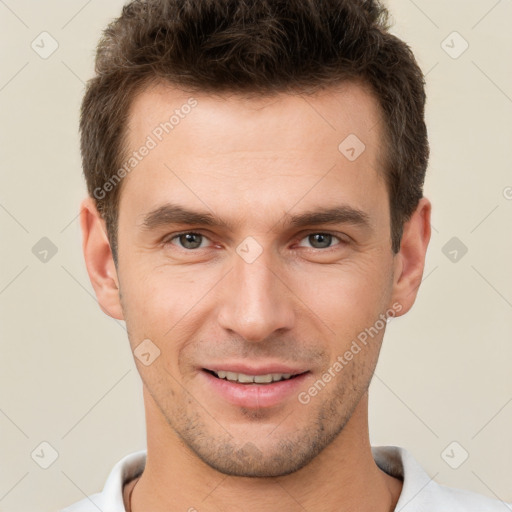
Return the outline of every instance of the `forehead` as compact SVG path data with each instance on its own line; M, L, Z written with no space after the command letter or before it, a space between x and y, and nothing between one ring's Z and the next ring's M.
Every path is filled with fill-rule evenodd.
M131 103L127 126L127 141L131 148L145 136L151 135L159 142L163 139L178 139L185 130L179 126L185 124L194 128L197 139L204 140L206 133L212 142L217 138L223 138L224 149L249 149L256 147L258 151L283 147L283 143L299 139L303 144L305 135L311 146L324 139L326 131L336 132L335 139L343 140L343 136L353 132L368 146L377 146L380 142L382 116L379 103L369 87L363 83L345 82L334 87L322 90L313 95L278 93L264 96L233 94L207 94L187 92L167 84L155 84L138 93ZM229 139L224 138L230 127L237 136ZM280 130L280 138L276 140L273 131ZM195 147L195 154L201 153L201 147ZM211 130L213 124L217 129Z
M121 202L128 192L131 205L142 210L146 202L163 203L173 194L199 201L203 198L215 202L212 196L213 189L223 192L237 190L231 204L245 204L257 208L275 204L287 209L309 189L314 189L303 202L312 201L320 195L327 200L343 190L356 201L371 202L373 189L385 190L382 167L384 150L379 103L366 86L353 83L344 83L334 89L325 90L314 95L284 94L262 97L246 97L239 95L211 95L186 92L167 85L156 85L136 96L130 108L126 139L129 154L145 146L151 147L124 180ZM227 208L224 196L222 207Z

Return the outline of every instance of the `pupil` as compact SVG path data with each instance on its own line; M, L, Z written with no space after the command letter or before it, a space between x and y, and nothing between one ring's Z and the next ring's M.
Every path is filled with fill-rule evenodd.
M326 234L320 234L322 233L318 234L310 235L310 242L312 246L318 248L322 248L329 247L332 240L332 235Z
M199 247L201 244L201 235L190 233L186 233L188 234L181 235L181 240L180 240L184 248L193 249Z

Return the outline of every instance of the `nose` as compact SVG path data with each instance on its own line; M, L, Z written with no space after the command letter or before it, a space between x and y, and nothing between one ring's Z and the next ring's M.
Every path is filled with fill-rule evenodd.
M267 255L269 251L265 251L251 264L235 253L233 259L234 268L229 272L222 288L223 292L218 313L218 320L221 327L238 335L249 341L256 342L264 340L277 331L283 332L292 328L295 321L293 294L284 282L284 276L280 276L279 271Z

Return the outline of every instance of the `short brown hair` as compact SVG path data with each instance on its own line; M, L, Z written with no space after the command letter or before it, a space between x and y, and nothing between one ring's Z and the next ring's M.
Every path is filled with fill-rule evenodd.
M123 7L122 14L105 29L96 54L96 76L89 80L82 105L80 122L82 162L89 193L95 199L99 212L105 220L114 259L117 263L117 226L120 186L99 197L96 191L101 190L121 166L126 152L126 126L129 108L136 94L153 83L164 82L189 90L203 92L267 95L279 92L307 93L346 81L361 81L370 86L381 107L384 123L385 161L383 165L390 201L392 251L399 252L404 222L410 218L423 194L422 190L429 154L429 148L424 117L425 96L423 75L408 45L389 32L388 12L379 0L194 0L134 0Z

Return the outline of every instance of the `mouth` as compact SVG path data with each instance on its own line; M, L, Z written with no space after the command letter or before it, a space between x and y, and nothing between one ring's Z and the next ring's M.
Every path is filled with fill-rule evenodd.
M217 378L242 384L273 384L271 383L292 379L304 374L308 372L294 373L296 374L288 373L270 373L254 375L242 373L238 373L224 370L220 370L216 371L203 368L203 370Z
M219 367L213 368L201 368L200 374L200 380L205 387L205 394L215 400L220 399L224 404L229 402L232 406L257 409L281 406L287 403L291 404L302 388L313 378L311 371L307 370L287 368L281 365L277 367L272 365L265 368L249 368L245 365L233 365L228 369Z

